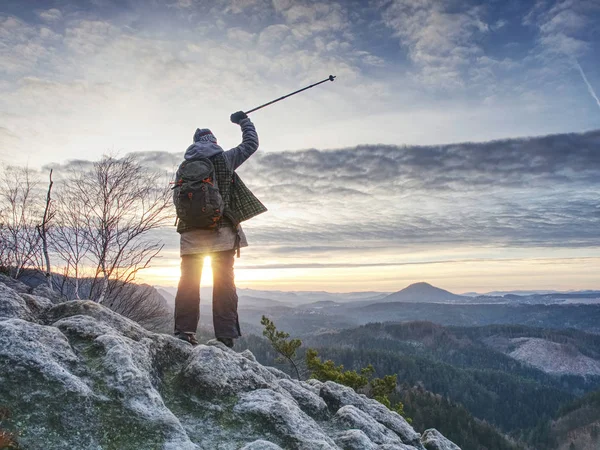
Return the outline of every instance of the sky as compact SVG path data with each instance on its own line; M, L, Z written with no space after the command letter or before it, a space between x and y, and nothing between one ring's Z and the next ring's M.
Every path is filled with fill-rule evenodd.
M261 142L260 149L238 172L270 211L243 225L251 244L235 264L238 286L262 289L350 291L394 291L421 280L457 292L520 289L600 289L600 0L481 1L461 0L389 0L324 2L280 0L117 0L4 0L0 5L0 163L66 171L75 160L97 160L103 153L136 154L148 167L173 172L198 127L210 127L226 149L240 143L239 127L229 122L230 113L251 108L333 74L337 79L252 114ZM160 259L141 275L144 282L173 286L178 278L178 235L167 227L152 237L166 243Z

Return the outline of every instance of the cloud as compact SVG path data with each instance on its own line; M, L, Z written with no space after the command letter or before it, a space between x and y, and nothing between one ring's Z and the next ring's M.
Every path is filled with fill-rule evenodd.
M190 1L166 8L163 3L128 0L123 7L122 2L61 3L62 21L37 23L38 17L5 17L6 45L0 44L6 76L0 83L1 120L24 143L28 138L44 139L44 151L15 143L16 152L44 162L52 151L73 159L83 151L98 155L107 150L181 150L188 144L190 131L199 126L211 126L223 142L238 140L237 130L226 121L232 111L251 108L323 78L332 73L338 80L256 113L267 150L310 147L335 148L363 143L435 143L587 129L597 125L579 110L565 80L554 77L547 65L539 67L545 74L531 77L513 51L495 55L493 37L513 30L494 31L505 16L510 27L518 26L518 20L503 9L500 14L471 2L444 2L437 1L335 2L248 0ZM551 91L540 79L558 81ZM547 8L531 17L536 23ZM587 72L589 63L585 59L580 62ZM401 47L389 38L395 33Z
M0 73L16 74L25 72L30 70L41 62L49 60L53 55L55 50L51 44L55 37L55 33L45 27L31 25L13 16L4 16L0 13L0 58L2 61L0 68Z
M535 28L538 34L529 59L537 63L526 72L530 78L536 81L538 90L543 89L555 92L577 101L570 109L577 106L581 98L579 85L574 78L574 68L578 71L592 97L594 97L593 90L581 68L579 61L585 62L588 56L592 57L591 61L596 61L591 55L598 42L597 28L594 24L600 16L600 4L595 0L557 0L553 1L537 1L523 20L523 24Z
M183 20L180 8L162 10L160 25L172 33L148 27L149 13L157 8L141 8L141 2L130 2L131 13L121 20L82 10L66 14L63 27L27 23L14 17L7 17L1 31L10 45L0 46L0 55L5 55L3 68L15 76L2 89L0 102L12 115L5 124L20 137L43 136L46 144L70 158L76 157L83 147L96 154L112 149L166 149L184 147L183 137L174 144L172 136L184 136L183 129L199 126L195 121L207 123L217 117L227 118L232 111L254 106L303 86L332 72L345 82L331 92L311 93L293 98L294 108L288 110L288 122L300 125L308 120L325 99L332 108L345 109L352 93L352 101L370 105L387 101L388 92L380 82L368 79L361 72L361 66L381 66L383 61L350 42L344 10L339 4L320 6L306 3L302 13L288 13L294 6L279 5L277 11L271 2L221 2L208 11L205 2L193 2L189 7L189 21ZM244 18L259 7L269 20L251 25L237 17L243 12ZM145 130L149 123L160 127L160 139ZM225 132L217 129L219 137L237 134L235 128L226 128ZM215 24L223 21L222 30ZM308 20L313 14L317 21Z
M301 37L307 37L321 33L338 33L350 29L350 21L348 17L348 9L336 2L323 3L305 2L290 2L274 1L275 11L280 14L285 18L287 24L292 27Z
M580 262L584 261L597 262L599 258L590 257L584 258L577 257L575 258L537 258L533 259L529 258L525 259L507 258L488 259L484 258L462 259L451 259L424 261L406 262L374 263L361 262L357 263L300 263L278 264L254 265L240 265L235 267L239 269L325 269L350 268L385 267L420 266L435 265L474 263L478 264L487 263L509 263L532 262L540 264L563 264L575 261ZM298 247L298 251L302 250Z
M105 49L107 45L120 36L122 32L120 28L107 21L97 20L82 20L71 24L66 30L64 40L67 47L76 53L84 55L92 55Z
M310 178L312 186L320 187L320 183L334 178L347 187L369 189L370 184L364 181L376 178L375 187L381 182L395 182L425 190L469 189L470 187L478 190L487 186L523 186L539 182L570 182L580 180L593 183L600 166L600 155L594 150L600 142L600 133L596 131L581 135L577 134L560 135L537 138L494 141L482 144L472 143L427 147L367 146L331 151L308 150L304 151L260 154L257 159L262 171L267 171L267 177L285 173L284 180L300 182Z
M0 156L3 158L10 158L11 154L9 149L16 145L20 143L21 139L13 132L9 129L5 127L0 126Z
M535 25L539 31L538 39L540 56L547 60L559 57L579 58L590 49L590 43L586 38L587 30L591 25L591 18L600 13L600 4L594 0L560 0L553 2L537 2L524 20L525 25Z
M435 0L425 0L417 2L410 0L394 0L379 3L384 23L394 31L402 46L406 48L409 56L419 70L416 76L425 84L436 87L455 88L464 86L464 74L469 64L485 53L480 44L480 36L486 34L490 27L482 18L483 12L482 8L468 4L452 5Z
M310 254L332 255L359 249L364 252L416 248L449 248L469 245L507 247L596 248L599 242L600 202L597 193L600 188L600 130L582 134L557 135L533 138L424 147L366 146L328 151L313 150L265 153L258 152L239 169L240 175L271 211L251 222L253 241L275 254L295 253L304 246ZM179 162L180 154L162 152L142 153L136 154L150 169L170 171Z
M38 16L43 20L49 22L53 22L60 21L63 17L63 16L60 10L55 8L50 9L38 12Z
M178 0L172 5L178 8L184 9L188 9L192 7L194 3L194 1L192 0Z

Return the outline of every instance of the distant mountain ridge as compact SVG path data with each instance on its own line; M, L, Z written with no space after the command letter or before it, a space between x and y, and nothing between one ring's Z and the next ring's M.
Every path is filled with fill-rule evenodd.
M468 298L454 294L446 290L434 286L426 282L419 282L410 285L407 287L380 300L381 303L394 302L425 303L454 303L468 300Z
M588 290L561 292L553 290L513 291L496 291L484 294L480 294L472 292L459 295L432 285L426 282L416 282L401 290L393 293L372 291L343 293L320 291L303 291L259 290L238 288L238 295L242 304L249 306L280 306L308 308L312 305L319 307L323 306L323 301L342 305L365 306L380 303L424 303L447 304L563 304L600 304L600 291ZM177 289L173 287L161 286L154 286L169 303L173 304ZM212 300L212 287L208 286L201 289L202 305L210 304Z

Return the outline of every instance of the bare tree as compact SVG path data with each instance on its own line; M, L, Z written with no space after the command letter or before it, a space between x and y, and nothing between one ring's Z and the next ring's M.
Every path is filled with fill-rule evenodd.
M99 303L105 302L110 286L121 286L121 283L108 283L111 279L116 281L129 282L134 280L139 270L146 268L163 247L160 242L149 238L148 233L166 224L172 217L170 213L171 195L167 180L161 183L161 176L146 169L131 156L118 159L111 156L104 156L101 160L95 163L91 170L82 170L76 173L70 182L77 202L81 205L83 225L90 252L96 266L95 279L90 291Z
M59 184L57 199L55 204L56 212L55 225L52 229L50 242L53 252L62 263L62 276L60 280L60 293L67 296L66 288L72 285L73 292L68 298L81 299L80 290L80 281L84 273L84 266L89 253L89 242L84 211L85 207L78 198L76 188L67 180Z
M170 333L173 328L173 315L165 300L155 289L148 285L144 284L140 285L131 283L123 283L115 280L111 280L111 284L120 284L119 288L114 289L107 296L105 303L109 305L110 309L128 318L137 322L146 328L156 332Z
M42 248L43 264L45 267L45 275L48 286L50 290L53 290L52 277L48 244L48 233L50 224L54 216L55 212L52 207L52 202L51 195L53 183L52 176L52 168L49 174L49 184L47 192L44 211L41 224L37 225L36 229L41 240Z
M13 278L18 278L25 267L38 265L37 257L39 256L41 247L39 235L36 228L40 212L40 202L35 190L35 183L32 178L32 173L29 168L5 167L0 181L1 185L0 200L2 204L0 211L0 229L2 244L5 260L5 264Z

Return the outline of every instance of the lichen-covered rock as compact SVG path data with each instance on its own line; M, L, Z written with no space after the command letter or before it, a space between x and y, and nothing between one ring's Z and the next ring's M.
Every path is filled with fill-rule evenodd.
M153 334L135 322L122 316L95 302L87 300L74 300L65 302L55 306L45 313L42 318L46 323L51 324L63 318L79 315L93 317L96 321L107 324L119 333L134 340L138 340L145 337L148 337Z
M338 422L343 428L350 429L357 429L363 431L371 441L377 444L403 444L402 440L393 432L354 406L348 404L338 410L334 417L334 421Z
M48 310L52 308L54 304L51 300L45 297L36 295L30 294L21 293L20 295L25 301L28 308L33 316L38 316Z
M420 435L409 425L404 418L395 412L391 411L380 403L363 395L356 393L353 389L328 381L322 384L320 392L321 396L333 411L337 411L342 407L350 405L355 407L392 431L401 438L401 442L415 447L419 449L423 449L420 439Z
M12 318L31 319L33 318L32 314L27 305L26 301L14 290L4 284L0 283L0 320Z
M31 290L30 287L20 281L3 274L0 274L0 283L8 287L18 293L30 293Z
M383 444L379 446L378 445L377 450L415 450L415 447L404 444Z
M415 447L400 443L387 443L379 445L370 440L368 436L363 431L355 429L351 429L339 434L335 440L337 445L344 450L415 450Z
M279 386L292 396L297 403L304 412L315 418L325 418L328 414L328 408L326 403L320 397L310 390L306 388L302 382L293 381L289 379L281 379L277 381Z
M15 430L20 432L19 441L23 448L41 448L56 449L79 448L85 449L98 448L98 443L92 431L97 425L94 421L95 412L93 406L95 395L90 387L84 380L85 372L79 365L79 359L72 349L67 339L58 329L28 322L18 319L0 321L0 404L11 412L14 420L25 425L24 429ZM69 440L68 435L75 436L81 434L78 440Z
M58 304L68 300L67 298L62 296L59 292L49 288L48 284L41 284L31 290L31 294L41 297L45 297L50 300L54 304Z
M453 443L443 436L440 432L435 429L427 429L423 434L422 438L422 442L427 450L461 450L460 447Z
M199 345L194 349L191 357L182 373L183 381L198 395L209 397L234 395L238 393L267 388L275 386L276 378L263 366L246 358L223 346L223 348L215 345Z
M295 402L291 401L288 397L269 389L260 389L254 391L241 394L240 400L234 408L235 412L245 416L249 416L262 421L265 428L270 429L285 443L286 447L302 450L334 450L336 446L332 439L325 434L313 419L304 413Z
M77 367L79 361L72 349L67 338L57 328L36 324L18 319L11 319L0 322L0 361L4 370L0 371L0 376L6 383L0 383L4 388L9 384L6 380L12 377L18 384L20 375L28 377L35 376L42 380L55 381L66 392L72 392L85 396L91 395L91 389L77 376L73 373Z
M153 383L153 372L152 341L147 338L137 342L123 336L107 334L94 339L95 344L101 349L102 363L99 369L99 374L103 382L104 393L111 398L119 398L121 407L112 415L112 420L124 423L130 423L137 428L136 432L144 434L147 441L149 436L153 441L192 445L183 427L175 415L166 407L160 394Z
M246 349L239 354L253 362L257 362L257 361L255 357L252 352L248 349Z
M312 378L302 383L309 389L317 395L320 395L321 389L323 386L323 382L320 381Z
M283 450L279 446L270 442L263 440L257 440L253 442L248 444L241 448L241 450Z
M335 440L338 446L344 450L377 450L379 446L369 439L369 438L363 431L355 429L351 429L341 433L337 436Z
M358 449L395 450L422 449L421 444L404 445L418 434L395 413L348 388L329 382L295 380L277 369L261 366L249 351L239 354L217 341L195 347L172 336L154 333L94 302L72 301L56 305L47 298L14 290L0 282L0 406L11 410L10 419L2 425L15 432L22 448L99 450L112 449L211 450L215 448L226 450L317 450ZM447 445L430 448L456 450L439 433L429 430L426 445Z
M276 368L267 366L266 368L275 378L280 379L292 379L289 375L282 371Z

